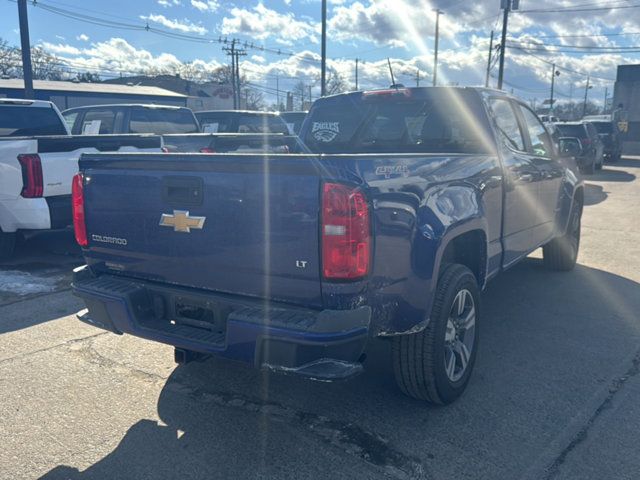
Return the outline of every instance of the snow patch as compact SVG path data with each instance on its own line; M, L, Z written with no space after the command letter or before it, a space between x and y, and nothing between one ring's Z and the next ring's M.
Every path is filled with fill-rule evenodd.
M23 296L31 294L53 292L62 277L44 277L25 272L8 270L10 271L0 271L0 293L11 293Z

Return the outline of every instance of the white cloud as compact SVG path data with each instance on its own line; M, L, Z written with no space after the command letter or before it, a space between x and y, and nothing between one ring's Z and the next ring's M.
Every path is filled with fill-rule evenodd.
M191 0L191 5L195 8L202 12L216 12L219 7L219 2L216 0L210 0L206 1L198 0Z
M164 15L156 14L150 14L147 16L140 15L141 19L157 23L172 30L176 30L187 33L192 33L205 34L208 30L204 27L200 25L197 25L185 19L181 21L176 19L167 19Z
M289 45L296 41L307 40L317 44L317 25L296 19L292 13L281 13L265 7L261 2L250 10L235 7L230 10L231 16L223 18L221 29L222 34L230 34L239 33L259 40L263 40L272 37L280 43Z
M181 4L181 0L157 0L157 3L162 6L166 8L176 6L180 6Z
M47 42L42 42L41 46L46 50L52 53L57 54L62 54L79 55L81 52L81 50L77 48L70 45L64 44L54 44Z
M77 36L76 37L77 40L86 42L87 41L89 40L89 36L83 33Z

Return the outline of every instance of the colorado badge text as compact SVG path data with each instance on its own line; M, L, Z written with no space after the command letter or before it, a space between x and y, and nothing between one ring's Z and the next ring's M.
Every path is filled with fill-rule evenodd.
M172 214L162 214L159 226L173 227L176 232L190 233L192 229L202 229L207 218L203 216L198 216L190 217L188 211L178 210L174 210Z

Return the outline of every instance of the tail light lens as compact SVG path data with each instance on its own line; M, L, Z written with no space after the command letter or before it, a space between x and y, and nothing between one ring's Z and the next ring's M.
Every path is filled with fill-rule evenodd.
M73 177L72 184L72 212L75 236L77 243L81 246L87 246L88 242L86 230L86 226L84 204L83 175L80 172Z
M348 280L360 278L368 274L370 265L371 243L369 207L363 193L357 189L342 184L327 183L323 184L322 210L322 250L323 272L324 278Z
M586 138L581 139L581 142L583 146L590 146L591 144L592 143L590 138L586 137Z
M22 169L23 183L23 188L21 194L24 198L39 198L43 196L43 178L41 160L38 154L22 154L17 157Z
M215 150L212 148L208 147L204 147L199 150L200 153L215 153Z

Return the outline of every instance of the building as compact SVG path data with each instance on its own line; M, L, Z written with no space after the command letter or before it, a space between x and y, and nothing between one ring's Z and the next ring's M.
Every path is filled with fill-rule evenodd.
M640 65L619 65L617 71L617 75L614 92L613 106L614 120L618 124L618 128L621 133L621 139L623 142L623 152L627 154L640 154Z
M84 83L69 81L50 81L34 80L35 99L52 101L59 109L64 110L68 108L90 105L103 104L128 103L159 104L181 106L187 106L187 96L176 92L153 86L129 85L121 85L101 83ZM0 97L7 98L24 98L24 83L22 79L0 79Z
M208 110L227 110L233 108L233 89L231 85L215 83L216 82L197 82L185 79L178 75L160 75L152 76L142 75L140 76L117 78L106 80L102 83L109 84L132 84L136 85L157 87L179 93L187 97L187 102L186 106L195 111Z

